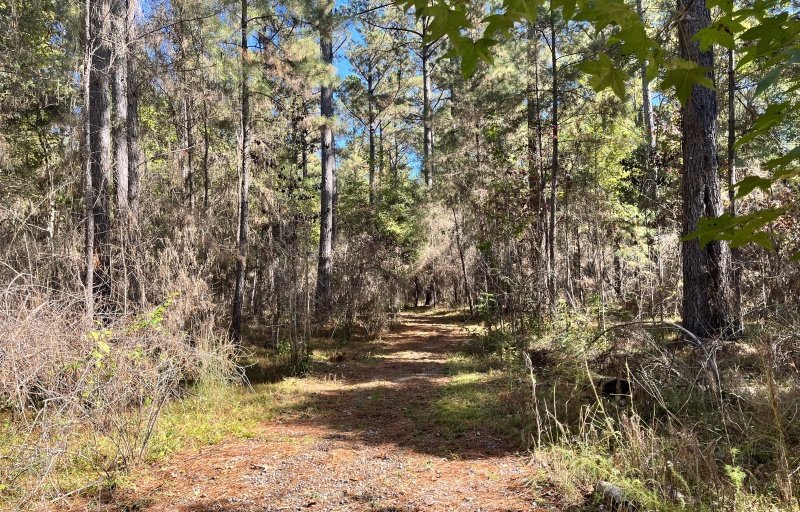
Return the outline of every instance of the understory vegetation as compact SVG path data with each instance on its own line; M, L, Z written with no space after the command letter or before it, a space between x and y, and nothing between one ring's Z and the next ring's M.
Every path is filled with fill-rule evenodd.
M800 432L794 419L800 400L796 357L799 341L794 331L786 332L785 325L793 325L789 317L778 326L764 322L749 326L747 335L739 340L719 342L707 352L683 339L679 332L659 324L635 324L603 333L591 318L572 315L550 325L550 331L539 335L517 335L478 328L464 346L469 356L494 360L513 377L507 388L525 391L518 410L522 418L523 443L531 452L531 464L539 470L530 484L544 488L554 485L578 508L603 499L594 492L598 482L607 481L622 489L632 505L648 510L708 509L713 510L763 510L790 509L797 506L797 449Z
M346 395L377 422L378 403L391 407L402 376L360 387L341 368L380 369L393 349L381 340L414 319L463 326L461 345L447 348L446 374L418 372L420 403L402 403L398 415L412 423L412 434L439 443L424 453L458 458L454 445L466 437L518 454L533 474L525 486L572 510L593 510L609 489L641 510L771 510L800 508L800 246L799 217L800 22L793 2L614 0L398 0L387 4L370 0L0 0L0 508L58 508L80 499L95 505L159 463L228 439L262 436L264 423L283 419L336 423L326 383L348 381L356 390ZM437 345L421 330L412 343Z

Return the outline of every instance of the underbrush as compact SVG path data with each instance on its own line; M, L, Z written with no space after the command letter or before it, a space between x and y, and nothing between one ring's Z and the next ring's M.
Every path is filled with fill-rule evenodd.
M553 330L539 338L522 338L486 330L465 343L464 352L500 361L529 383L522 423L534 466L540 468L530 482L531 486L557 487L574 510L595 510L603 497L595 490L599 482L608 482L641 510L782 510L798 508L798 470L800 466L800 424L795 420L800 408L800 338L794 322L754 324L744 339L695 346L674 329L653 325L633 325L600 335L590 325L576 326L574 320L571 328Z
M110 485L127 469L152 456L153 439L163 446L157 426L163 411L177 403L171 401L185 396L200 387L236 378L238 374L232 346L209 329L191 335L174 328L169 316L178 297L173 296L147 314L109 319L104 325L87 321L78 302L35 299L29 290L9 290L0 300L0 439L0 507L19 508L36 504L41 505L94 487Z

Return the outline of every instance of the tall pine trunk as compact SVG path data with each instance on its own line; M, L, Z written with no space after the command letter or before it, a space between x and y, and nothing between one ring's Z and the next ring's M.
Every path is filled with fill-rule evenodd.
M559 167L558 112L558 74L555 23L555 15L551 13L550 30L550 41L552 76L552 108L551 112L552 134L552 150L549 221L547 242L548 246L548 285L551 308L555 309L557 300L556 267L555 252L556 238L557 184Z
M128 192L129 184L128 111L128 73L127 24L128 20L126 0L112 0L112 16L114 43L112 102L114 106L114 118L112 126L112 135L114 146L115 164L114 162L115 178L116 214L115 219L119 260L118 266L122 273L119 285L122 289L117 294L127 305L130 261L128 260L129 238L128 224L129 220Z
M334 143L331 123L333 116L333 90L329 83L325 83L321 88L320 110L322 118L321 135L321 194L320 217L320 238L316 293L316 305L318 318L324 321L330 310L330 304L332 269L332 256L334 232L335 160L334 149ZM324 4L321 14L320 27L320 45L323 63L330 67L333 62L333 21L332 16L333 4L331 0L322 0Z
M543 262L542 241L544 221L542 204L543 180L542 173L543 169L541 109L539 90L539 40L533 24L528 29L529 54L528 56L533 69L532 77L529 70L526 112L527 130L528 172L528 199L532 225L531 248L531 265L534 273L533 284L537 298L536 302L537 318L541 322L541 307L542 297L541 282Z
M242 135L241 154L239 214L236 280L231 322L229 333L232 340L238 344L241 340L241 333L248 247L248 218L249 196L250 150L250 93L248 84L249 72L248 37L248 0L241 0L241 51L242 55L241 70L241 127Z
M85 248L84 257L85 273L84 284L86 316L91 319L94 315L94 231L93 200L94 196L92 182L92 156L90 148L91 140L91 125L90 111L91 103L90 99L92 59L94 43L92 28L92 13L93 4L92 0L85 0L85 24L83 93L84 97L84 145L83 149L84 167L85 232Z
M184 193L189 211L193 213L195 209L194 176L194 139L193 134L192 103L188 97L188 92L186 92L183 101L183 113L182 117L184 140L185 145L182 149L183 153L183 183Z
M686 235L696 229L698 220L703 217L717 217L722 214L722 202L717 158L718 144L717 114L718 110L716 90L694 84L688 103L682 107L683 161L682 185L683 213L682 233ZM730 249L724 241L714 241L701 248L697 237L682 244L683 280L683 323L685 328L701 338L729 332L731 327L729 274L730 262ZM703 1L690 2L687 6L680 0L677 7L685 12L678 23L680 53L681 57L711 70L709 74L713 81L714 58L713 48L701 52L698 41L692 40L696 33L711 24L710 12Z
M102 300L101 307L107 311L111 293L111 274L110 270L111 256L111 181L112 165L110 80L111 72L110 17L110 0L91 0L90 5L90 26L92 47L89 92L89 100L91 187L90 201L94 226L92 266L94 267L93 292L95 301Z

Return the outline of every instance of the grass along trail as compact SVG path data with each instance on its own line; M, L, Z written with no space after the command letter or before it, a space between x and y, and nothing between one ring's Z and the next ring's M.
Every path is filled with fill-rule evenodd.
M486 360L458 355L466 334L454 317L432 313L402 315L400 326L377 341L348 344L344 351L328 352L325 360L316 359L311 377L286 379L279 384L256 385L252 399L273 410L258 426L243 435L227 437L212 445L201 445L177 453L152 466L105 496L105 502L80 505L107 509L167 511L275 511L286 510L345 511L355 510L412 511L466 510L473 511L526 510L555 510L542 495L554 495L528 485L535 471L519 453L521 446L518 393L505 373L492 367Z

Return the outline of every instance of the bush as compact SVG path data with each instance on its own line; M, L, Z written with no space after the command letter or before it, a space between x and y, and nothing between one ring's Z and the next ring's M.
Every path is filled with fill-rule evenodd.
M70 489L113 480L116 472L142 461L164 404L181 393L185 383L236 375L230 345L211 336L191 340L188 334L166 330L161 322L168 313L175 295L146 315L120 318L105 326L89 322L82 314L78 301L34 301L30 290L7 291L0 303L0 414L4 420L0 432L7 441L0 445L0 494L20 505L35 499L61 494ZM70 476L70 468L78 468L80 477Z

